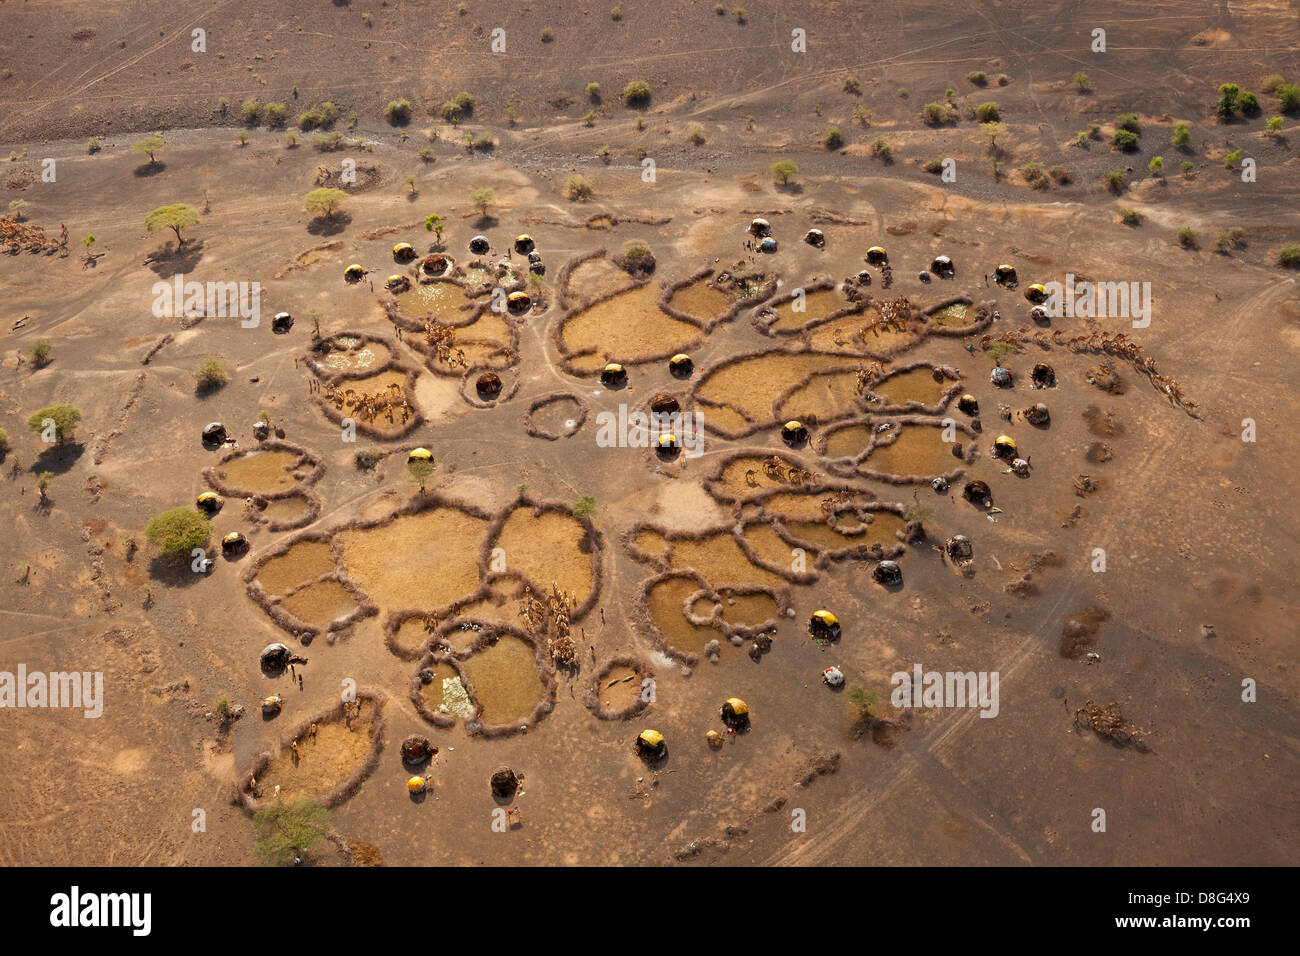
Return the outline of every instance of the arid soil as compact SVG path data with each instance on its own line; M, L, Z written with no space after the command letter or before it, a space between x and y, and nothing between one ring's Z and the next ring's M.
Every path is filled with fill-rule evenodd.
M10 448L0 463L0 671L102 671L105 711L1 709L0 862L11 864L254 864L253 827L238 798L265 752L261 790L325 793L366 764L370 710L354 731L333 721L294 759L288 735L355 685L377 694L384 746L372 771L333 809L333 830L392 864L1296 864L1300 707L1295 678L1300 286L1275 253L1300 237L1300 128L1260 87L1265 74L1300 82L1299 18L1287 4L965 4L754 3L743 16L680 0L641 6L436 4L114 5L36 0L0 12L0 215L18 198L50 247L0 256L0 421ZM1151 285L1150 325L1124 317L1031 319L1026 286L1067 276ZM642 410L666 394L703 421L701 457L597 443L603 413ZM999 673L999 713L890 705L891 674L924 669ZM220 490L207 574L162 558L143 536L151 516ZM154 282L260 282L262 319L154 315ZM525 586L543 597L555 586L571 594L578 669L565 672L516 633ZM521 232L532 235L547 271L520 316L491 311L489 270ZM285 102L290 118L326 99L340 106L338 152L258 122L238 144L241 103ZM398 241L453 257L453 280L390 296L383 280L418 268L393 259ZM1149 737L1122 747L1075 723L1088 701L1112 703ZM414 732L438 746L426 799L411 799L397 747ZM303 211L303 194L338 176L345 158L359 171L340 216L322 221ZM502 764L524 774L515 824L499 833L487 779ZM56 400L82 410L74 438L48 447L25 423ZM413 416L346 432L362 394L398 396ZM200 430L218 420L246 452L262 412L277 431L252 457L204 448ZM184 243L143 226L151 209L183 201L200 212ZM1225 81L1259 93L1263 116L1217 121L1212 106ZM280 640L308 659L297 682L261 672L258 651ZM1164 379L1079 341L1124 332ZM747 700L753 726L710 747L723 699ZM615 263L628 239L647 242L657 267L636 281ZM439 355L421 331L426 316L451 326L467 365ZM715 284L719 274L770 276L775 285L744 299ZM1006 126L994 155L971 110L992 100ZM1120 113L1138 115L1141 147L1123 154L1109 144ZM650 767L632 749L645 727L665 734L668 758ZM819 607L839 615L839 642L813 642L806 622ZM437 465L423 496L405 464L412 448L430 449ZM196 392L195 367L213 357L232 373L224 388ZM1032 463L1026 478L989 454L1004 433ZM444 681L464 680L474 715L445 714ZM963 572L939 550L954 533L972 540L974 563ZM440 104L466 89L476 102L462 124L444 122ZM752 218L770 221L778 252L747 249ZM868 327L899 296L913 307L901 328ZM932 127L920 111L951 91L956 118ZM650 103L629 110L618 95L635 78L651 84ZM504 380L499 400L475 395L475 378L490 367ZM380 111L398 96L414 104L409 123L390 126ZM840 287L865 268L872 277L859 310ZM153 164L129 147L155 129L166 141ZM1029 162L1065 170L1041 191L1027 182ZM228 728L208 716L221 696L245 710ZM1235 149L1258 163L1253 183L1222 162ZM968 479L991 486L993 510L961 497ZM893 554L903 585L876 584L871 571ZM862 259L876 243L887 247L894 282ZM919 278L938 254L953 258L955 278ZM1049 426L998 414L1047 403ZM780 425L797 415L811 435L789 448ZM1017 268L1019 289L988 283L1000 263ZM1035 363L1051 363L1057 387L1031 388ZM222 556L220 536L240 530L248 552ZM627 368L625 387L601 385L607 360ZM787 158L801 171L781 186L768 167ZM668 356L688 351L694 373L674 378ZM876 691L868 719L850 701L856 688ZM963 392L979 400L979 428L956 404ZM1015 373L1010 390L989 381L996 361ZM954 158L955 183L921 167ZM486 186L495 198L482 216L468 194ZM847 675L842 692L820 682L830 665ZM465 149L464 134L495 137L494 149ZM592 184L589 200L568 198L576 174ZM432 212L447 219L441 243L423 225ZM1190 146L1169 144L1176 122L1190 124ZM648 673L655 695L643 709L635 689ZM264 719L260 703L281 694L283 712ZM53 348L46 365L28 358L39 339ZM1089 49L1095 27L1107 30L1108 53ZM494 27L506 29L506 53L489 51ZM245 510L247 494L269 495L265 512ZM346 862L325 842L312 862ZM1106 361L1123 386L1099 388ZM340 409L321 391L353 389ZM1129 169L1119 194L1101 179ZM468 251L481 232L493 255ZM807 286L806 313L787 304Z

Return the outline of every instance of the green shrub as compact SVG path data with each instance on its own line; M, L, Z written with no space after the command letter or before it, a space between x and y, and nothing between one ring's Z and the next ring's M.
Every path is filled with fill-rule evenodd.
M344 134L337 131L313 135L312 142L314 147L323 152L337 151L343 148L346 142L346 138Z
M651 90L649 84L643 80L634 80L626 84L622 93L623 102L630 107L641 106L647 104L651 97Z
M935 158L925 162L922 166L923 171L933 174L940 174L943 169L943 163L941 159Z
M211 523L201 512L189 507L176 507L154 517L148 524L145 531L146 539L166 556L188 556L195 548L204 548L211 537Z
M1135 226L1140 224L1143 218L1141 214L1132 208L1122 207L1119 210L1122 222L1127 225L1131 225Z
M1103 174L1103 182L1112 192L1117 193L1122 191L1126 182L1126 170L1113 170Z
M263 111L263 105L256 99L251 99L244 102L241 107L241 118L245 125L250 126L254 126L260 121Z
M1278 265L1285 268L1300 268L1300 243L1291 242L1283 245L1278 251L1276 259Z
M924 105L922 112L922 120L929 125L935 126L950 122L956 119L957 114L956 110L951 104L934 102Z
M49 340L41 338L34 343L29 352L29 359L33 366L41 367L47 364L51 361L53 353L53 347Z
M844 142L842 132L836 127L832 127L827 130L823 137L823 144L826 149L831 150L836 150L841 148Z
M1171 144L1177 147L1186 147L1190 142L1191 136L1188 124L1184 123L1177 123L1171 138Z
M583 176L575 176L568 181L567 188L567 194L571 199L584 201L590 199L594 193L592 185Z
M1255 94L1251 92L1243 92L1240 98L1240 109L1243 115L1249 117L1257 116L1261 111L1261 107Z
M286 124L287 116L287 110L284 104L271 102L266 104L265 109L265 116L268 126L274 128L278 128L282 127Z
M1177 238L1180 245L1186 249L1194 249L1198 248L1199 242L1199 237L1197 231L1190 227L1183 227L1177 231Z
M1292 84L1281 84L1274 89L1274 95L1279 99L1282 112L1289 113L1297 111L1300 107L1300 85Z
M198 389L206 391L218 389L229 382L229 373L222 363L213 357L202 361L198 366L195 373L195 377Z
M590 495L582 495L572 507L572 513L574 517L578 519L589 518L596 513L596 501L594 497Z
M1133 151L1137 149L1139 144L1139 138L1137 134L1125 129L1117 129L1112 140L1114 146L1123 151Z
M1141 131L1138 119L1136 114L1129 113L1119 115L1116 121L1116 125L1117 129L1124 130L1140 135Z
M390 125L401 125L409 122L412 112L412 107L410 102L404 98L391 101L384 107L383 114Z
M1000 110L997 103L989 101L975 106L975 117L980 123L989 122L994 122L1000 120Z
M601 88L599 82L589 82L586 87L586 92L589 99L594 102L599 102L600 100Z
M987 84L987 78L985 73L981 71L973 71L967 75L967 80L975 86L982 87Z

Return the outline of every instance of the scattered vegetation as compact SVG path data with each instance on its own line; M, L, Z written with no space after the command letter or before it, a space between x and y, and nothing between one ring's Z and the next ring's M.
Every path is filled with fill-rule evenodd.
M1114 193L1118 194L1123 190L1126 184L1126 171L1121 169L1109 171L1103 175L1103 184Z
M1184 227L1178 230L1177 235L1178 242L1184 249L1195 249L1199 248L1199 236L1196 230L1190 227Z
M1276 255L1276 262L1280 267L1296 269L1300 267L1300 243L1291 242L1281 246Z
M1132 208L1120 207L1119 211L1122 222L1127 225L1134 226L1140 225L1143 218L1141 214Z
M997 103L992 101L988 101L977 105L974 110L974 115L977 120L982 123L995 122L1001 119L1000 110Z
M1077 88L1080 93L1088 92L1091 88L1089 78L1086 72L1081 71L1074 74L1072 80L1073 85Z
M985 73L981 71L973 71L967 74L967 80L974 85L978 87L984 87L987 83L987 77Z
M824 147L829 150L839 150L843 145L844 141L842 133L837 127L832 127L827 130L822 139Z
M921 117L924 122L931 126L938 126L955 121L957 117L957 111L950 103L943 103L933 102L925 105L922 110Z
M1139 146L1139 135L1127 129L1117 129L1112 140L1114 146L1120 150L1127 152L1136 150Z
M572 513L575 518L580 519L592 517L596 512L596 501L594 497L590 495L582 495L572 507Z

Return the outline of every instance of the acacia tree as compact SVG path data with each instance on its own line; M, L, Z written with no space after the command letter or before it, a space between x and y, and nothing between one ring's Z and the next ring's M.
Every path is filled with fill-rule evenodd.
M183 203L176 203L168 205L160 206L147 215L145 222L146 230L151 233L163 228L171 228L177 236L178 246L183 246L185 241L181 233L181 229L200 224L199 213L193 207Z
M472 206L479 212L481 216L487 216L489 208L495 203L495 196L493 190L487 187L482 187L471 191L469 195L469 199Z
M49 423L53 424L56 443L61 444L72 434L81 419L81 412L75 406L65 403L55 403L47 406L32 414L27 421L28 429L39 434L44 433Z
M304 207L307 212L318 218L333 219L339 212L344 201L348 198L348 194L343 190L331 187L324 187L309 192L305 198Z
M148 155L150 165L157 165L155 153L162 149L165 144L162 134L155 133L141 139L132 144L131 153L138 155Z
M798 174L799 170L798 164L790 160L783 160L772 164L770 171L775 181L783 185L788 184L793 177Z
M437 214L430 214L425 221L425 226L426 230L434 232L439 243L441 243L443 230L445 227L444 217Z

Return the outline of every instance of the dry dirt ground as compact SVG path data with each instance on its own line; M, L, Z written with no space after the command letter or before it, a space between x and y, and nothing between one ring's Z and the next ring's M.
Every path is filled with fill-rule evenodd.
M26 222L70 235L70 252L0 257L0 421L10 446L0 481L0 671L102 670L107 702L99 720L68 710L0 710L6 771L0 784L0 858L5 864L253 864L252 824L232 798L259 752L280 750L286 730L334 703L346 678L384 694L385 745L374 773L333 814L341 838L369 843L388 864L983 864L1296 864L1300 712L1296 686L1295 374L1300 343L1300 288L1273 251L1300 236L1300 132L1294 114L1270 137L1261 118L1218 123L1211 108L1219 82L1256 90L1266 73L1300 81L1298 11L1288 3L889 3L752 4L743 22L700 1L602 7L565 1L542 5L317 3L111 6L40 0L0 7L0 198L27 201ZM736 442L708 434L704 457L662 465L641 448L597 448L594 415L666 390L691 398L660 361L632 366L626 391L562 370L553 331L564 317L554 280L567 260L644 239L657 255L656 288L707 267L768 270L785 293L815 278L855 275L870 244L887 245L896 282L866 291L928 307L960 293L1000 310L987 335L1033 326L1022 294L984 286L983 274L1010 261L1024 283L1076 276L1152 283L1151 326L1101 319L1096 328L1129 334L1197 407L1181 409L1121 360L1122 395L1100 391L1086 377L1103 356L1032 345L1004 360L1018 375L1013 393L995 390L978 338L931 338L898 358L954 365L985 411L971 474L992 484L999 515L917 485L858 482L886 502L929 505L928 538L905 549L901 590L872 584L870 560L830 561L813 583L788 585L793 609L759 664L731 645L688 675L659 653L635 598L655 569L633 557L623 534L640 522L675 531L730 530L738 517L707 494L705 476L738 448L785 453L774 424ZM315 531L388 515L416 491L402 460L416 444L435 452L434 491L495 515L517 500L595 501L601 593L579 627L582 674L558 679L555 708L525 733L490 739L426 724L407 695L416 663L389 652L380 626L390 607L306 648L303 690L260 673L257 651L289 636L248 596L243 571L291 535L253 526L231 499L213 526L248 533L252 551L201 576L167 566L143 540L149 518L206 490L201 426L222 419L245 449L260 410L323 463ZM395 333L380 304L393 242L431 243L421 223L433 211L447 217L446 249L462 263L472 234L483 230L499 249L527 230L546 259L545 308L518 322L518 391L494 408L474 408ZM395 454L368 472L310 396L311 310L325 333L374 333L419 373L413 394L425 421L408 436L374 443ZM830 663L887 698L890 674L918 663L927 670L999 672L1000 714L920 708L893 734L861 736L850 703L818 681ZM193 279L262 283L262 326L154 317L152 283L180 272ZM328 154L259 125L237 146L238 105L250 97L288 103L290 116L326 98L339 104L346 149ZM658 700L632 722L598 720L582 702L595 665L627 653L654 667ZM547 442L525 432L529 403L557 391L579 396L592 413L573 436ZM698 368L772 346L743 311L691 347ZM337 223L311 222L301 197L347 157L364 173ZM1087 700L1113 702L1151 735L1140 750L1074 728L1073 712ZM425 802L409 799L397 744L418 731L441 747ZM49 450L24 422L50 401L74 402L84 414L73 443ZM486 779L502 763L525 773L518 825L497 833ZM143 228L146 212L172 201L194 204L202 217L181 250ZM753 729L712 752L703 738L730 694L753 706ZM999 180L969 107L992 99L1008 125ZM1028 480L1005 475L987 456L992 437L1008 427L1034 460ZM1062 654L1061 633L1093 607L1106 613L1083 657ZM962 577L930 547L959 532L975 542L974 573ZM845 635L830 649L810 642L803 624L818 606L838 612ZM631 753L642 726L663 730L671 752L655 773ZM995 406L1049 402L1050 429L1001 423ZM768 217L782 247L760 261L742 246L748 221ZM1139 114L1141 150L1121 155L1108 146L1116 116ZM1018 170L1029 160L1067 168L1072 181L1033 191ZM207 356L233 370L226 388L196 396L193 370ZM430 539L423 575L465 559L465 541ZM960 118L934 129L917 114L951 87ZM460 129L430 114L461 89L477 103ZM226 734L204 716L223 695L248 711ZM924 285L916 275L939 253L955 259L957 278ZM1036 360L1054 364L1060 387L1043 394L1023 387ZM647 109L625 110L616 93L639 77L654 90ZM409 127L389 127L379 111L399 95L415 104ZM167 143L152 166L128 146L159 127ZM793 187L774 187L767 167L788 157L802 167ZM1249 184L1220 160L1236 148L1259 164ZM467 193L493 188L492 221L478 222ZM52 343L53 361L37 370L24 357L39 338ZM955 158L957 182L943 183L920 164ZM351 261L373 270L376 288L342 282ZM268 317L283 308L298 317L290 334L273 336ZM496 150L466 152L464 130L496 136ZM588 203L564 196L575 172L595 187ZM1131 167L1123 195L1104 189L1103 172ZM285 712L264 722L257 703L279 692ZM1213 237L1236 226L1244 243L1219 254ZM1167 145L1177 121L1192 126L1188 150ZM35 475L53 472L49 505L38 505ZM1053 321L1066 338L1091 331L1081 318ZM798 241L815 224L828 236L823 251ZM506 28L507 53L488 52L494 26ZM839 151L818 142L832 124L845 134ZM1107 29L1108 53L1089 51L1093 28ZM1200 248L1180 248L1177 229L1196 228ZM1080 498L1073 483L1086 473L1102 487ZM870 155L881 136L894 148L891 164ZM207 29L207 53L191 52L193 28ZM807 30L808 52L791 52L792 29ZM583 225L600 212L619 220L607 230ZM330 730L335 763L355 759ZM796 456L820 476L826 465L808 450ZM1104 138L1071 145L1094 122ZM1006 591L1033 564L1030 586Z

